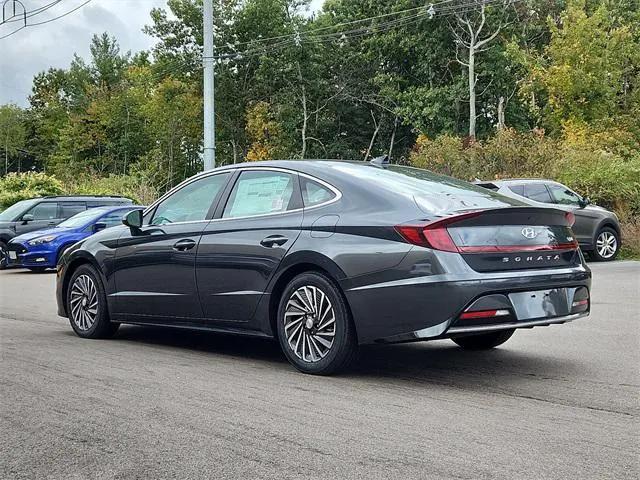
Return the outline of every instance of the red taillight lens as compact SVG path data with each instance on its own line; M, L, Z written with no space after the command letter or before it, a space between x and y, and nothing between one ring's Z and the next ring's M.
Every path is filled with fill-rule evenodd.
M566 212L565 214L565 218L569 227L571 227L574 225L575 221L575 216L573 212Z
M460 221L478 216L482 212L471 212L466 214L457 215L418 225L400 225L395 227L397 232L410 243L442 251L453 252L459 252L458 248L449 234L447 230L447 226Z

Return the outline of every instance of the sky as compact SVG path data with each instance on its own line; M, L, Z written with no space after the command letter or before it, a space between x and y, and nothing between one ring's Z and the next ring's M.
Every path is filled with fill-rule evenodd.
M22 106L27 106L33 78L35 74L51 67L60 68L68 67L75 53L86 59L89 54L89 44L93 34L107 32L117 38L123 52L129 51L134 52L150 48L155 40L141 32L142 28L150 22L149 12L152 8L166 6L166 0L91 0L87 5L64 17L47 24L25 28L6 38L0 40L0 104L13 103ZM87 0L61 0L58 4L37 16L31 17L30 22L41 21L56 17L69 11L85 2ZM28 12L50 3L53 0L21 0ZM19 22L0 24L0 37L10 33L22 24ZM323 0L312 0L312 8L319 9ZM11 1L9 1L5 11L9 16Z

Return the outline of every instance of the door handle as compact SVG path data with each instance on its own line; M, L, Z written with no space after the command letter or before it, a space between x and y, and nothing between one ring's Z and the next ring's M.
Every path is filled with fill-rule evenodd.
M186 251L191 249L195 247L196 246L196 242L194 240L190 239L182 239L177 242L173 245L173 249L177 251Z
M272 248L276 246L281 246L285 244L288 240L289 239L285 237L280 235L274 235L264 238L260 243L261 245L268 248Z

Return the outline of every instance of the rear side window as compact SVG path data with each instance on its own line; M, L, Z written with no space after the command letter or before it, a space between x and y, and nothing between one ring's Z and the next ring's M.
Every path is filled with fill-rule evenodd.
M205 220L210 209L215 199L227 182L229 173L222 173L201 178L190 183L176 191L160 203L156 208L151 223L153 225L169 224L179 222L189 222Z
M324 186L319 183L304 177L301 178L302 192L302 196L305 207L309 207L325 203L336 197L336 194L330 189Z
M512 185L508 187L510 189L509 190L518 195L522 196L526 195L524 193L524 185Z
M231 193L223 214L224 218L246 217L284 212L293 208L294 178L291 174L273 171L244 171L240 175Z
M44 202L35 206L26 213L32 215L34 220L49 220L59 218L57 217L58 211L58 204L54 202Z
M534 183L530 184L527 184L525 188L525 197L538 202L545 203L553 203L549 192L544 184L540 183Z
M64 202L60 204L60 218L68 218L76 214L86 210L86 204L83 202Z

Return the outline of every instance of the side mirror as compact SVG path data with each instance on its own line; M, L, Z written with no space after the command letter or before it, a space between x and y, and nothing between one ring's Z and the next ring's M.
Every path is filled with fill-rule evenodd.
M583 208L587 206L592 203L588 197L583 197L579 203L579 205L582 209Z
M96 233L100 231L105 229L107 227L105 223L97 222L99 223L94 224L93 229L94 233Z
M122 220L123 224L133 229L137 229L141 228L143 220L142 210L136 209L138 210L133 210L126 215Z
M34 220L34 218L33 214L26 214L22 216L22 220L25 225L27 223Z

